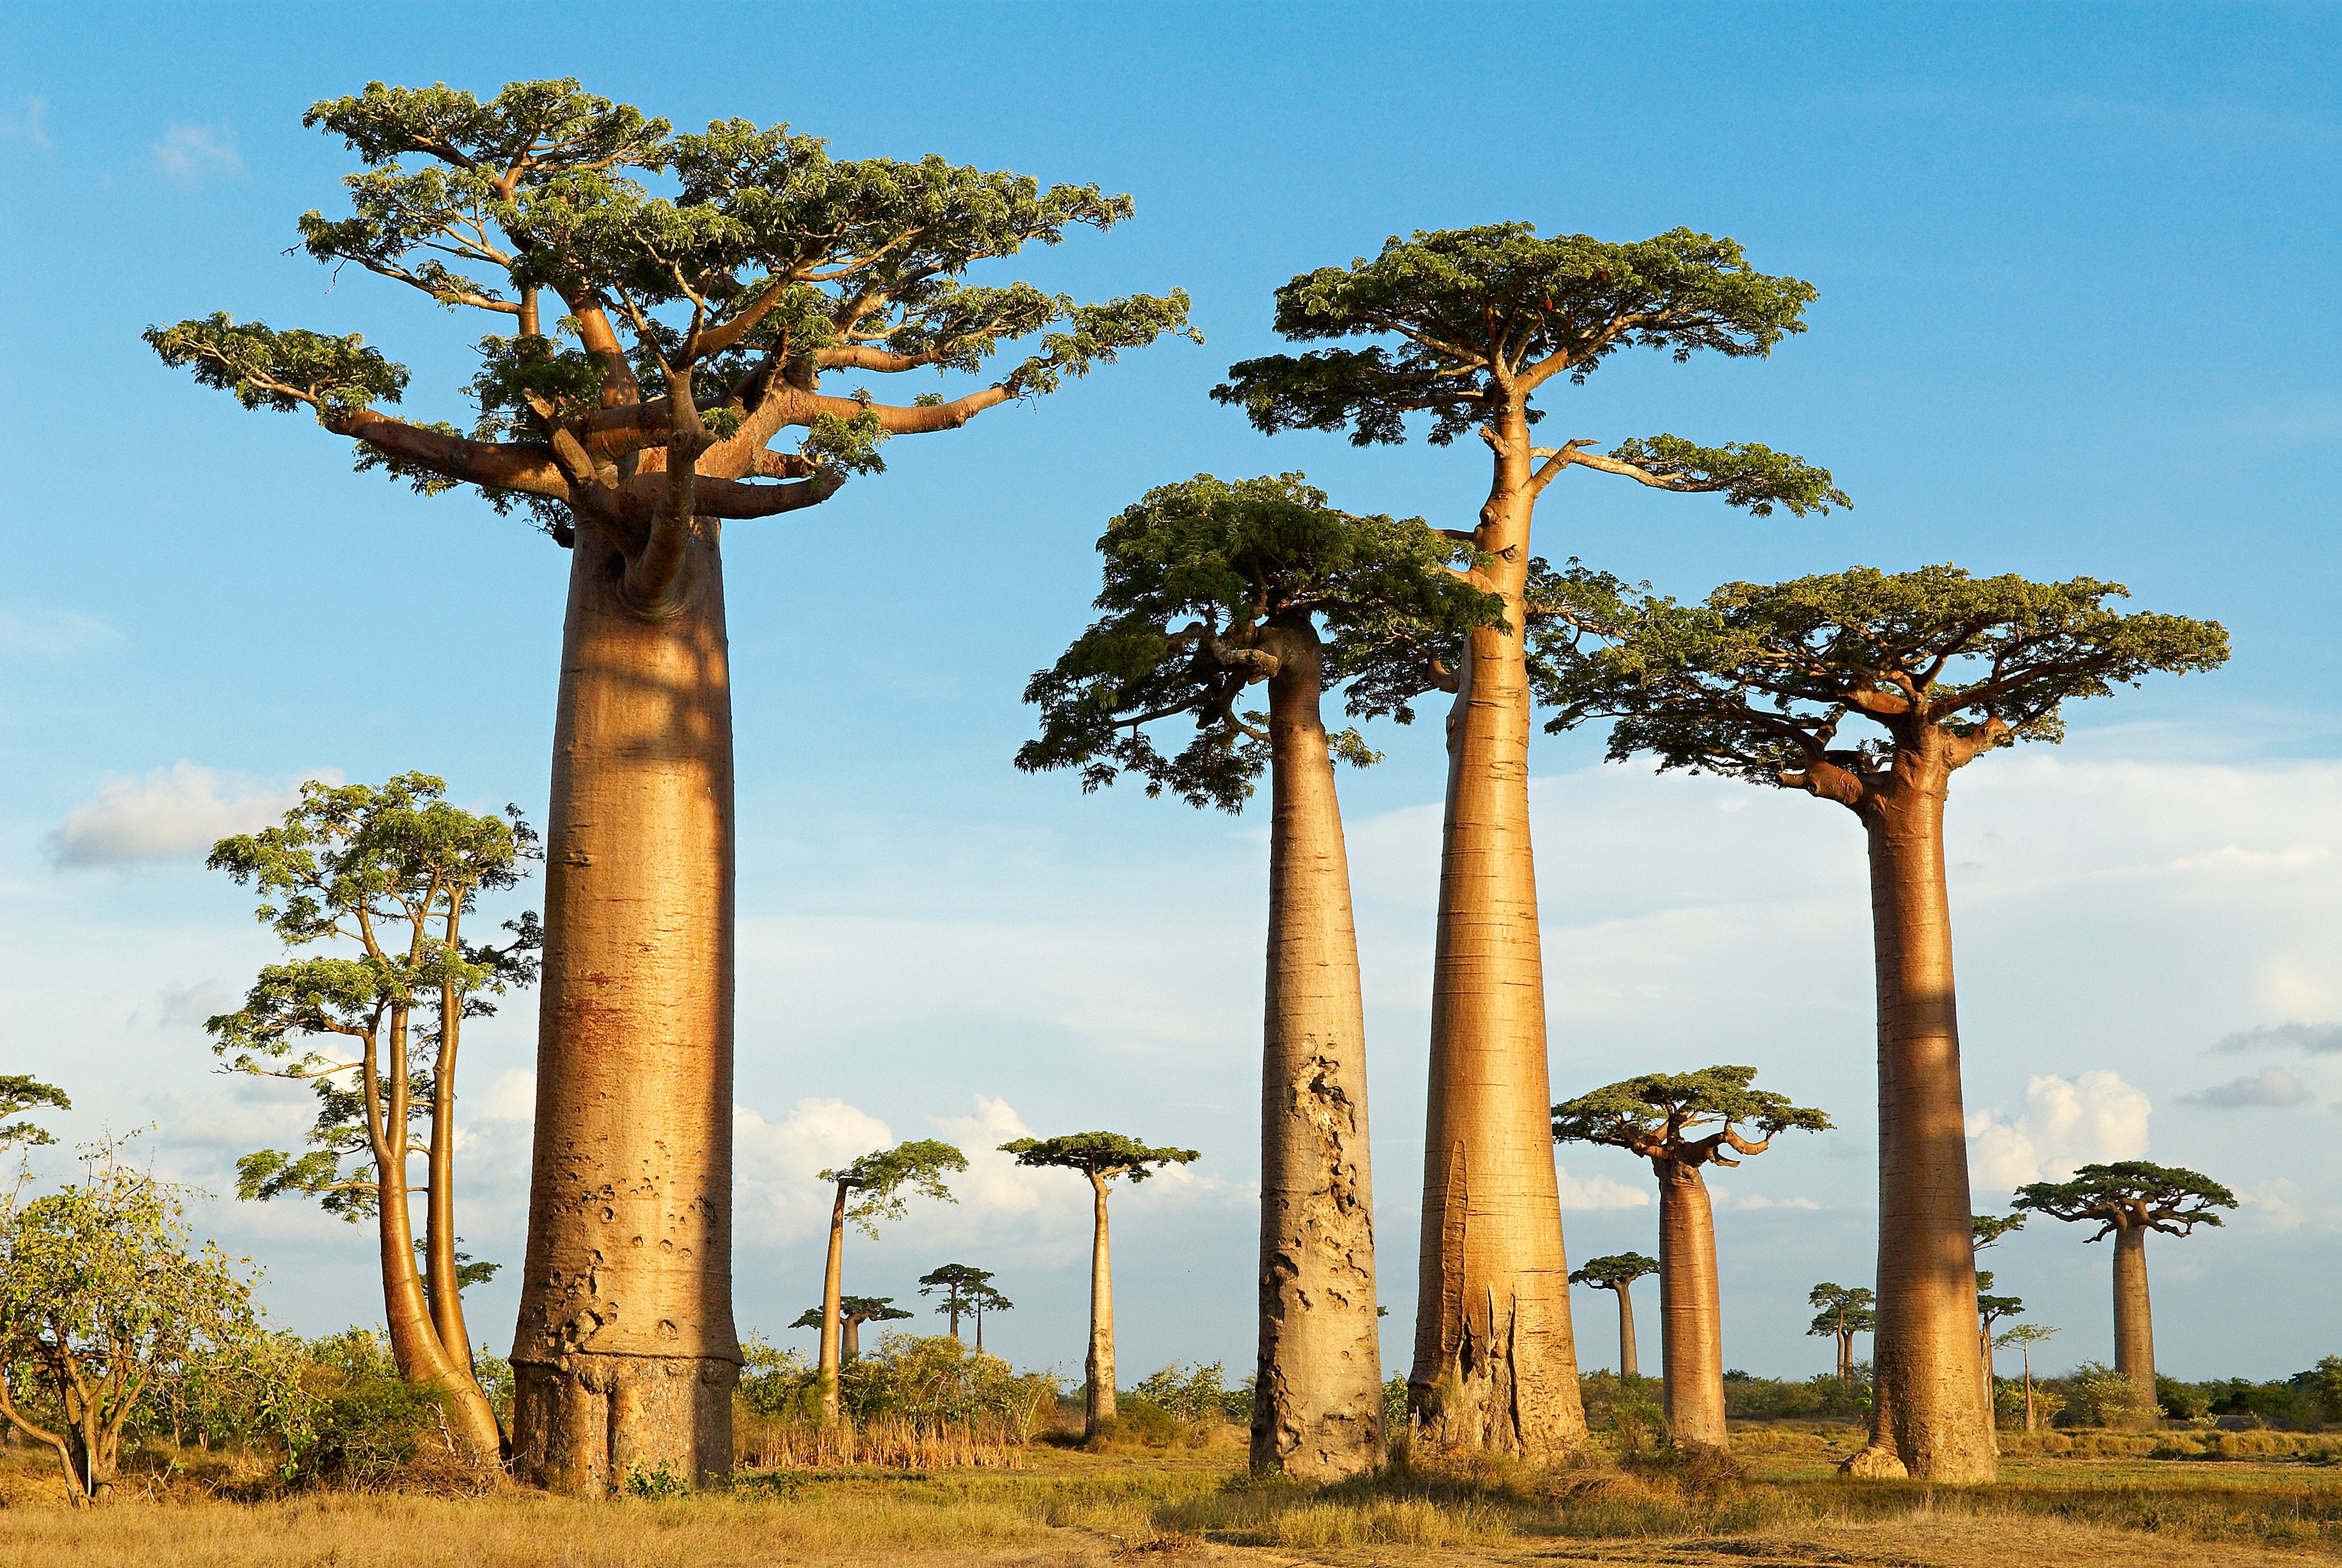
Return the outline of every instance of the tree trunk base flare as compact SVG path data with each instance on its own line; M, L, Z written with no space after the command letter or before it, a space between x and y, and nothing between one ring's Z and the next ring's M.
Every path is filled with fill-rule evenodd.
M1456 1345L1434 1381L1410 1376L1409 1391L1415 1436L1426 1447L1452 1452L1493 1451L1543 1463L1585 1449L1586 1437L1574 1363L1567 1367L1567 1389L1556 1389L1557 1374L1549 1364L1554 1338L1536 1318L1537 1303L1527 1297L1499 1304L1490 1293L1482 1310L1465 1316Z
M1909 1478L1909 1472L1901 1459L1890 1449L1873 1445L1865 1447L1840 1463L1837 1473L1849 1478L1880 1480L1904 1480Z
M733 1460L732 1396L739 1369L724 1359L575 1353L560 1364L515 1363L514 1472L523 1480L561 1493L591 1497L623 1488L634 1475L660 1475L695 1486L729 1472Z
M1658 1186L1663 1381L1662 1399L1670 1441L1679 1446L1727 1446L1720 1334L1720 1305L1711 1202L1698 1168L1668 1159L1653 1159Z

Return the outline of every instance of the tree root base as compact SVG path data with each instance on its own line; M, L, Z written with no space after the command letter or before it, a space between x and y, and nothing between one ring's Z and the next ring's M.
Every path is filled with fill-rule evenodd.
M1909 1479L1907 1468L1898 1455L1890 1450L1876 1446L1867 1446L1839 1464L1839 1475L1856 1479L1897 1480Z
M561 1492L594 1497L644 1479L659 1485L698 1485L730 1471L733 1463L732 1394L738 1365L724 1359L575 1353L556 1363L515 1363L513 1471L523 1482Z

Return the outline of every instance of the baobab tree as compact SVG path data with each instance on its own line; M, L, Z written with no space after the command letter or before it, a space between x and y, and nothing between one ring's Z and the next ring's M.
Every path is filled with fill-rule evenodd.
M1186 1165L1201 1157L1198 1151L1150 1146L1118 1133L1092 1132L1040 1139L1028 1137L1002 1144L1000 1149L1014 1155L1020 1166L1072 1170L1085 1176L1093 1192L1094 1226L1089 1334L1086 1362L1085 1437L1095 1437L1116 1417L1116 1401L1107 1202L1110 1183L1119 1177L1136 1184L1171 1164Z
M893 1304L894 1297L841 1296L835 1315L826 1320L823 1307L807 1308L790 1326L797 1329L813 1328L836 1333L841 1365L858 1359L858 1329L865 1323L910 1320L915 1314Z
M839 1412L838 1372L841 1353L842 1264L845 1231L849 1220L875 1242L879 1221L899 1219L906 1213L908 1198L915 1194L956 1203L948 1185L948 1175L966 1170L967 1159L957 1147L937 1140L917 1140L862 1155L842 1167L819 1172L817 1179L836 1184L829 1227L817 1362L820 1418L825 1424L836 1423Z
M384 86L313 105L304 121L344 139L357 158L347 216L304 216L302 244L323 264L360 269L500 328L482 340L471 426L393 416L409 373L360 339L209 315L148 331L160 355L251 407L305 412L356 446L357 463L429 493L472 487L501 511L519 508L571 554L551 775L545 962L529 1237L515 1341L515 1467L525 1479L594 1492L629 1464L700 1476L730 1465L731 1389L741 1361L730 1296L734 947L733 751L721 540L725 522L772 517L823 503L853 474L877 471L886 439L956 429L989 408L1034 398L1186 324L1184 293L1081 305L1021 281L973 285L968 270L1129 215L1128 197L926 159L834 160L818 138L734 118L691 135L564 80L513 83L486 103L457 89ZM976 380L894 403L835 381L924 371ZM1038 341L1003 372L994 356L1020 338Z
M1807 1336L1835 1339L1837 1374L1841 1384L1850 1384L1853 1380L1853 1339L1858 1333L1875 1332L1875 1293L1867 1287L1845 1287L1827 1281L1811 1287L1808 1303L1821 1309L1808 1326Z
M973 1314L975 1325L975 1353L984 1354L983 1337L983 1318L987 1312L1003 1312L1014 1309L1015 1303L989 1283L979 1283L968 1287L964 1295L965 1307Z
M1992 1325L2000 1317L2022 1313L2021 1298L1990 1295L1994 1280L1991 1271L1977 1270L1977 1309L1980 1322L1979 1353L1982 1397L1987 1416L1988 1434L1993 1432L1993 1419L1996 1409ZM1971 1258L1997 1244L2006 1235L2025 1228L2026 1215L2020 1213L2004 1216L1976 1214L1971 1216ZM1997 1435L1992 1440L1997 1453Z
M1726 1446L1720 1308L1712 1209L1700 1166L1737 1166L1726 1149L1745 1156L1763 1153L1784 1130L1827 1131L1833 1125L1823 1111L1795 1105L1786 1095L1751 1089L1755 1067L1719 1065L1686 1074L1640 1074L1551 1108L1551 1134L1556 1142L1583 1142L1620 1148L1649 1161L1658 1185L1663 1377L1662 1401L1671 1440L1677 1445ZM1761 1134L1752 1140L1737 1130L1745 1126Z
M2038 1429L2033 1383L2030 1371L2029 1355L2031 1345L2052 1337L2058 1332L2057 1328L2034 1323L2018 1323L1997 1335L1997 1344L2015 1344L2020 1347L2023 1358L2025 1431L2031 1432Z
M461 1296L467 1263L457 1255L455 1200L456 1079L464 1020L494 1012L493 997L535 978L539 931L533 913L507 924L512 939L502 946L473 941L465 927L481 894L516 886L537 854L535 835L514 806L502 815L472 814L445 802L443 780L415 772L376 786L306 784L279 826L218 841L205 864L263 894L257 915L295 954L262 970L241 1007L206 1021L214 1050L235 1072L308 1084L320 1104L305 1154L263 1148L237 1161L238 1197L259 1202L291 1195L314 1197L326 1212L375 1229L387 1338L401 1376L442 1391L451 1423L475 1456L497 1458L503 1434L475 1373ZM422 1158L426 1208L418 1239L410 1203L415 1158Z
M2092 1243L2111 1233L2116 1237L2112 1263L2116 1369L2136 1383L2149 1412L2157 1408L2151 1308L2145 1244L2149 1231L2187 1237L2197 1224L2218 1226L2224 1223L2216 1209L2236 1207L2238 1202L2228 1188L2194 1171L2140 1161L2084 1165L2067 1183L2038 1182L2017 1189L2015 1206L2071 1223L2094 1223L2100 1228L2086 1240Z
M1613 761L1648 752L1666 768L1709 771L1837 803L1862 822L1868 838L1878 1014L1880 1236L1871 1440L1848 1463L1849 1473L1962 1482L1989 1479L1995 1465L1977 1348L1974 1258L1942 828L1950 775L1987 751L2022 740L2057 740L2063 704L2159 672L2209 670L2227 659L2227 634L2217 624L2108 607L2126 589L2087 578L2038 584L2012 575L1981 579L1947 564L1893 574L1865 567L1777 584L1727 584L1696 604L1681 604L1583 568L1540 575L1542 696L1561 711L1550 728L1610 716ZM1840 739L1841 726L1857 717L1884 734Z
M1086 791L1103 787L1126 771L1196 805L1240 812L1264 770L1270 775L1269 882L1262 1080L1263 1134L1254 1468L1328 1479L1375 1467L1384 1453L1363 1014L1355 925L1333 760L1372 761L1355 729L1329 736L1321 710L1326 688L1346 683L1370 702L1400 702L1427 688L1437 651L1501 612L1501 603L1458 574L1470 555L1421 522L1342 513L1298 474L1232 481L1205 475L1153 490L1113 520L1097 545L1106 561L1099 619L1025 694L1042 709L1043 733L1016 754L1023 769L1079 768ZM1248 688L1266 684L1266 714L1239 710ZM1157 725L1189 730L1184 744L1156 746Z
M1636 1334L1630 1292L1632 1282L1660 1270L1658 1262L1637 1253L1596 1257L1571 1273L1568 1283L1613 1291L1618 1303L1620 1377L1622 1381L1638 1376Z
M1242 407L1260 431L1348 429L1354 444L1403 442L1410 414L1427 414L1435 446L1475 430L1492 453L1492 485L1474 527L1452 535L1476 552L1467 580L1503 600L1504 612L1459 638L1439 673L1453 699L1434 974L1416 1341L1408 1396L1419 1437L1432 1444L1546 1455L1585 1444L1555 1173L1546 1141L1548 1048L1527 790L1531 711L1522 636L1533 512L1548 484L1573 467L1616 475L1661 490L1716 493L1760 515L1845 503L1826 472L1754 443L1707 448L1669 434L1626 441L1602 454L1589 438L1536 444L1536 397L1548 385L1580 384L1616 352L1646 346L1686 361L1696 351L1758 357L1802 326L1811 285L1755 272L1734 242L1678 229L1639 242L1611 245L1580 235L1540 239L1530 224L1514 223L1389 238L1377 256L1297 275L1276 293L1275 328L1290 342L1366 338L1371 345L1267 356L1234 365L1213 397Z
M5 1119L39 1109L71 1110L71 1101L63 1090L25 1074L0 1074L0 1153L20 1145L26 1147L53 1145L56 1141L53 1134L30 1119L8 1123Z
M959 1322L963 1313L972 1312L973 1291L993 1278L994 1273L961 1263L949 1263L920 1277L918 1283L921 1295L930 1295L940 1290L945 1293L945 1300L936 1305L936 1312L947 1316L949 1335L956 1340L959 1338Z

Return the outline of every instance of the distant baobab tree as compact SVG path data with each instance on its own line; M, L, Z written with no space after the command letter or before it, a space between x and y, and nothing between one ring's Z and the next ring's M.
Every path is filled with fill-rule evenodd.
M1638 1376L1635 1324L1630 1293L1632 1282L1660 1270L1657 1261L1639 1253L1629 1253L1596 1257L1570 1273L1568 1282L1614 1292L1618 1302L1619 1350L1619 1371L1622 1381Z
M72 1102L63 1090L25 1074L0 1074L0 1152L20 1145L27 1147L53 1145L56 1139L31 1119L8 1124L5 1118L44 1108L70 1111Z
M956 1203L946 1178L967 1168L966 1155L955 1146L936 1140L918 1140L866 1154L839 1168L821 1171L816 1179L834 1183L836 1190L829 1228L816 1371L820 1417L825 1423L836 1423L839 1413L837 1374L841 1363L842 1263L845 1230L849 1221L876 1241L879 1220L902 1218L912 1193Z
M949 1336L956 1340L959 1336L959 1321L962 1314L971 1311L970 1293L994 1277L994 1273L961 1263L949 1263L920 1277L918 1283L921 1295L929 1295L939 1290L945 1292L945 1300L936 1307L937 1313L947 1316Z
M1815 1284L1809 1292L1809 1303L1820 1309L1807 1331L1809 1336L1833 1338L1836 1343L1836 1369L1840 1384L1851 1384L1854 1377L1853 1338L1858 1333L1875 1332L1875 1293L1867 1287L1844 1287L1829 1281Z
M537 854L535 835L517 813L475 814L446 803L443 780L414 772L378 786L306 784L279 826L219 840L205 864L262 894L258 915L293 952L262 970L241 1007L206 1021L214 1050L235 1072L308 1084L320 1104L305 1154L264 1148L237 1161L237 1196L259 1202L287 1195L315 1196L326 1212L375 1231L387 1338L401 1376L442 1391L450 1423L475 1454L497 1457L504 1434L475 1373L461 1294L468 1267L456 1252L455 1198L456 1076L464 1021L495 1011L491 997L535 978L539 930L533 914L507 924L513 939L503 946L474 940L467 924L481 894L515 887ZM426 1201L422 1238L416 1238L409 1200L418 1155Z
M1943 825L1951 774L1987 752L2019 740L2057 740L2065 703L2103 694L2151 673L2211 670L2227 658L2227 634L2218 624L2109 607L2127 590L2086 577L2049 584L1937 565L1893 574L1865 567L1774 584L1729 583L1696 604L1681 604L1583 568L1537 574L1540 695L1558 712L1553 729L1607 716L1614 761L1648 753L1664 767L1715 772L1839 803L1864 824L1869 846L1878 1029L1880 1229L1871 1441L1846 1463L1849 1473L1964 1483L1990 1480L1996 1465L1980 1360ZM1840 738L1841 728L1857 718L1881 733Z
M1042 1139L1028 1137L1002 1144L1000 1149L1016 1156L1018 1165L1071 1170L1084 1175L1093 1191L1094 1223L1089 1333L1086 1358L1085 1437L1095 1437L1116 1416L1116 1400L1107 1201L1110 1183L1119 1177L1136 1184L1170 1164L1187 1164L1201 1157L1198 1151L1149 1146L1121 1134L1090 1132Z
M814 1328L829 1332L828 1323L834 1323L838 1342L840 1364L849 1363L858 1358L858 1328L865 1323L910 1320L915 1314L893 1304L894 1298L852 1295L840 1297L835 1317L826 1320L823 1307L810 1307L790 1324L791 1328Z
M343 140L355 156L347 215L305 215L300 243L321 264L367 273L488 325L464 423L394 417L410 374L363 339L210 315L148 330L156 353L250 408L305 413L355 446L357 464L429 494L469 488L501 513L518 508L570 554L550 792L545 960L529 1234L515 1342L515 1469L525 1480L591 1492L614 1484L616 1461L699 1477L731 1466L731 1388L742 1360L730 1298L735 851L733 746L722 544L726 522L775 518L824 503L852 476L881 469L886 440L958 429L993 407L1033 400L1166 334L1188 333L1184 292L1081 304L1020 281L969 284L969 271L1130 216L1129 197L926 159L835 159L820 138L731 118L691 135L563 80L513 82L485 102L458 88L385 86L312 105L303 121ZM921 373L968 379L891 404L854 381Z
M2133 1380L2150 1411L2157 1407L2151 1305L2145 1244L2149 1231L2187 1237L2197 1225L2222 1225L2217 1208L2235 1208L2238 1202L2228 1188L2192 1170L2137 1161L2084 1165L2065 1183L2039 1182L2017 1189L2016 1206L2070 1223L2095 1223L2100 1229L2085 1240L2094 1243L2110 1233L2116 1237L2112 1263L2116 1369Z
M983 1333L983 1321L986 1313L1014 1310L1015 1303L989 1283L978 1283L967 1288L964 1299L966 1309L972 1313L975 1323L975 1353L984 1354Z
M1471 528L1449 534L1476 553L1466 581L1503 600L1503 613L1455 640L1441 681L1454 694L1434 971L1416 1343L1408 1394L1420 1442L1545 1457L1586 1443L1553 1161L1547 1156L1548 1045L1528 804L1530 700L1522 631L1534 511L1547 486L1575 468L1606 474L1664 491L1713 493L1759 515L1845 503L1827 473L1755 443L1706 448L1670 434L1623 441L1605 455L1586 437L1536 444L1540 394L1585 381L1615 354L1646 347L1684 362L1696 352L1758 357L1803 327L1812 285L1756 272L1734 241L1681 229L1620 245L1574 234L1541 239L1529 223L1507 223L1389 238L1376 256L1298 275L1276 291L1274 329L1289 342L1369 341L1239 362L1212 396L1243 409L1261 432L1347 429L1353 444L1403 442L1411 415L1427 414L1434 446L1472 432L1490 449L1491 487Z
M1751 1089L1754 1067L1722 1065L1684 1074L1641 1074L1552 1107L1552 1135L1556 1141L1592 1143L1622 1149L1649 1160L1659 1188L1660 1274L1664 1408L1671 1442L1680 1445L1727 1446L1724 1391L1720 1304L1712 1210L1700 1166L1739 1164L1726 1150L1746 1156L1761 1153L1784 1130L1827 1131L1832 1125L1826 1113L1796 1105L1784 1094ZM1761 1134L1752 1141L1736 1130L1742 1126Z
M1458 575L1471 556L1420 522L1344 513L1297 474L1226 481L1208 475L1156 488L1111 521L1097 547L1106 559L1099 619L1025 694L1043 710L1043 733L1016 754L1024 769L1079 768L1086 791L1129 773L1196 805L1241 811L1264 771L1270 777L1269 876L1262 1093L1263 1128L1253 1469L1328 1480L1376 1466L1385 1454L1362 995L1346 848L1333 761L1373 761L1355 729L1328 735L1321 708L1328 689L1347 685L1351 710L1398 713L1431 684L1441 649L1501 612L1501 602ZM1242 711L1253 687L1266 686L1265 714ZM1184 744L1157 748L1158 726L1180 731Z

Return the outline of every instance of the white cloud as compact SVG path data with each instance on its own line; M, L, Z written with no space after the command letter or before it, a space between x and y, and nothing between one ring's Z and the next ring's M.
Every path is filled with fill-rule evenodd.
M1972 1184L1979 1204L1995 1193L2043 1179L2067 1179L2079 1165L2141 1157L2148 1151L2147 1126L2151 1105L2146 1094L2109 1070L2079 1073L2072 1081L2053 1075L2029 1076L2025 1090L2025 1110L2010 1121L1997 1109L1973 1114L1968 1122Z
M1036 1134L1006 1100L977 1094L973 1116L928 1118L942 1138L963 1150L969 1159L969 1169L952 1182L964 1207L996 1213L1022 1214L1039 1210L1045 1201L1045 1190L1059 1187L1058 1174L1018 1165L1013 1156L999 1150L1000 1144ZM1065 1193L1049 1191L1046 1198L1063 1199Z
M2217 1109L2278 1107L2301 1104L2313 1098L2310 1091L2298 1078L2273 1065L2256 1074L2245 1075L2182 1097L2182 1101Z
M119 634L103 622L77 612L47 607L34 607L15 610L0 609L0 654L53 659L70 658L90 648L119 640Z
M218 838L269 825L298 799L299 788L270 788L182 760L169 768L154 770L143 783L116 779L103 784L94 800L73 810L45 841L51 863L65 868L114 865L172 859L208 850ZM336 783L340 774L325 771L309 776Z
M838 1099L802 1099L780 1123L769 1123L753 1109L736 1105L734 1118L736 1226L742 1236L766 1243L784 1243L822 1232L835 1192L816 1174L896 1142L885 1123Z
M1630 1208L1652 1203L1652 1195L1643 1189L1599 1174L1579 1178L1571 1176L1566 1167L1556 1163L1556 1175L1559 1191L1559 1207L1565 1211L1585 1211Z
M2219 1052L2231 1053L2281 1047L2296 1047L2307 1054L2342 1054L2342 1022L2316 1024L2293 1022L2236 1032L2222 1038L2212 1049Z
M535 1097L536 1074L532 1071L522 1069L508 1069L503 1073L477 1097L469 1097L469 1107L485 1119L505 1121L533 1121Z
M2292 1179L2280 1177L2266 1180L2237 1192L2241 1204L2247 1206L2256 1228L2283 1233L2300 1229L2309 1219L2297 1203L2300 1188Z
M1755 1194L1738 1200L1733 1206L1742 1210L1771 1209L1775 1208L1810 1211L1818 1211L1820 1206L1816 1201L1802 1197L1777 1200L1759 1194Z
M235 147L234 132L227 126L196 126L173 122L163 138L151 145L156 166L169 178L183 184L193 184L210 175L241 173L245 165Z

